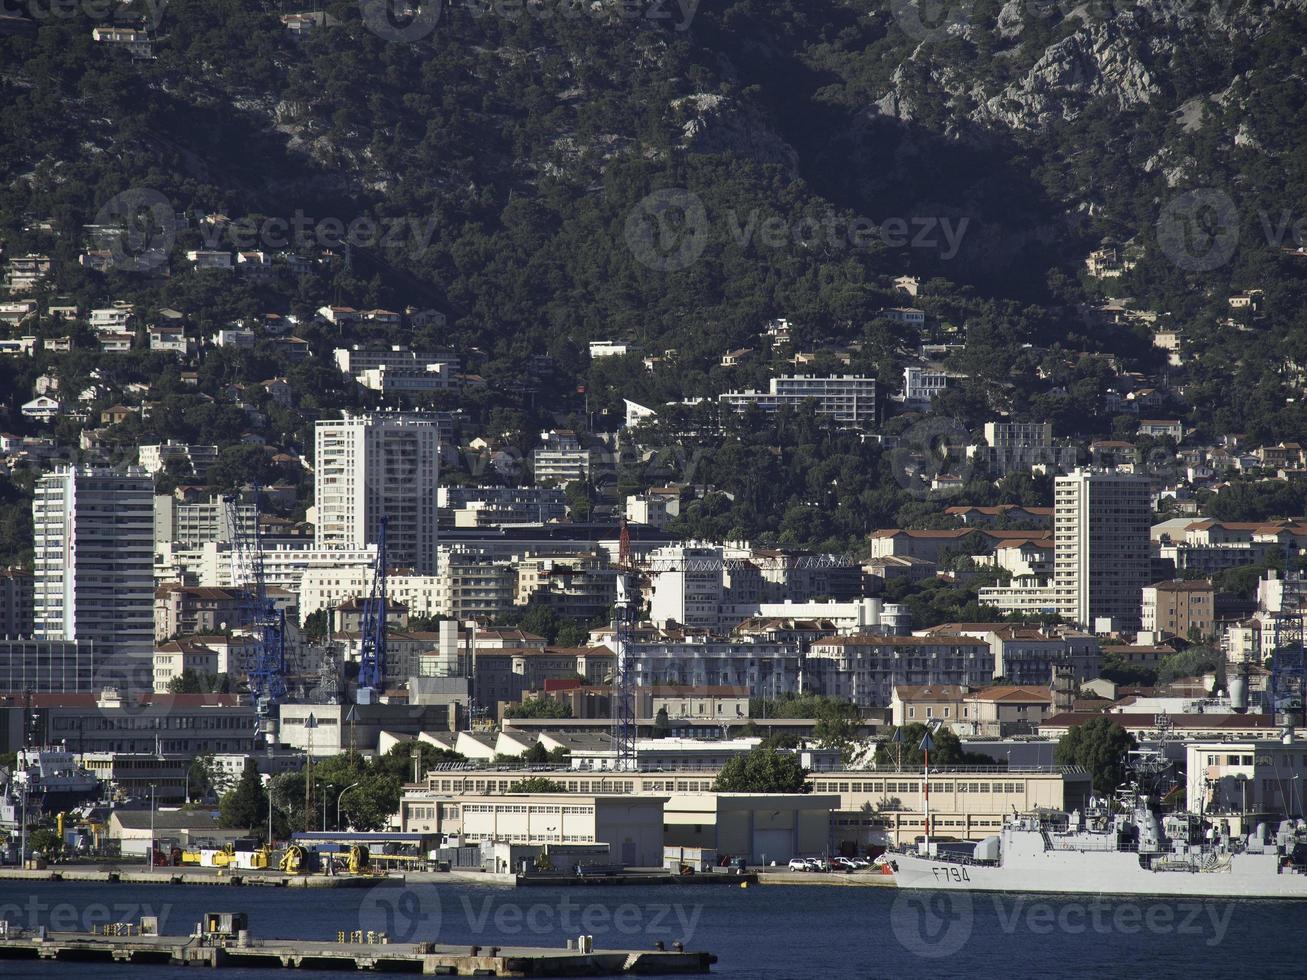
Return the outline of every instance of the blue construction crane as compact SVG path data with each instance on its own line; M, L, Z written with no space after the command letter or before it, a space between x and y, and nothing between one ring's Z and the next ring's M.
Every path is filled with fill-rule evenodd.
M236 494L224 497L226 517L231 529L233 552L232 579L235 586L245 590L248 596L248 629L254 641L253 654L249 661L248 682L260 716L268 716L286 695L285 674L285 611L278 610L267 595L261 534L259 526L259 487L254 487L253 531L246 527L240 513L239 498Z
M631 558L629 529L624 518L620 528L614 628L616 652L613 686L612 739L615 752L614 768L619 771L638 771L637 726L635 711L635 666L631 652L633 632L638 612L638 602Z
M380 520L376 557L370 594L364 601L361 628L360 666L358 679L359 703L369 703L376 692L383 689L386 670L387 603L386 590L386 541L388 518L383 516Z

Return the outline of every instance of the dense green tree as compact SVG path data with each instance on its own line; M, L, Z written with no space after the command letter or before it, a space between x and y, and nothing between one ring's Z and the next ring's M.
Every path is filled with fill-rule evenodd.
M714 784L715 792L766 793L800 793L806 791L805 772L795 754L760 746L748 752L730 759L721 769Z
M1106 795L1115 791L1127 778L1127 754L1137 747L1137 741L1132 735L1105 715L1071 728L1059 740L1055 750L1055 761L1060 766L1080 766L1091 774L1094 792Z
M923 766L923 753L921 745L928 727L921 723L911 723L896 730L899 741L895 741L895 735L891 734L878 741L875 753L875 762L878 767L891 767L901 765L905 769L917 769ZM931 767L964 764L972 761L965 752L957 735L949 728L941 727L931 732L933 748L930 752L930 763Z
M508 718L544 718L563 719L572 717L572 711L570 705L558 699L544 695L540 695L521 702L508 705L504 711L504 716Z
M223 795L219 809L219 825L226 828L256 829L264 825L268 811L268 799L256 764L251 759L247 759L240 778L236 786Z
M567 791L566 785L544 776L532 776L516 781L510 785L510 792L519 793L561 793Z

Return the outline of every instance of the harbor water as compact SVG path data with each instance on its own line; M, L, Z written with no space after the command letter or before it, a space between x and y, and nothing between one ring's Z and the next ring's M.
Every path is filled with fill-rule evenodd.
M992 895L813 885L765 885L743 888L676 886L508 889L437 881L341 890L299 890L190 886L88 885L0 881L0 917L27 928L96 929L106 923L158 916L162 933L187 934L205 911L246 911L255 937L336 940L338 933L386 933L392 942L432 941L457 945L562 947L568 938L590 934L596 948L648 949L658 942L717 954L714 974L739 980L785 980L808 977L1136 977L1158 980L1204 976L1302 977L1305 971L1292 940L1307 932L1307 903ZM194 978L194 969L0 959L0 977ZM226 969L219 977L339 977L340 972Z

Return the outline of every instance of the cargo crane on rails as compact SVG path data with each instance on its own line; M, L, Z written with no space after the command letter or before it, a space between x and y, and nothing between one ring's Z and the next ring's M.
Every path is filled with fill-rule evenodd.
M377 551L370 592L363 604L360 643L360 661L356 702L360 704L373 704L384 687L387 651L387 593L386 544L388 517L380 518Z
M248 598L247 629L253 639L253 650L248 662L247 674L250 691L255 700L260 732L271 742L275 724L276 709L286 695L285 670L285 639L286 627L284 610L278 610L268 595L265 576L264 557L259 518L259 486L253 488L253 528L247 528L241 514L239 494L223 497L225 517L229 525L232 544L232 585L244 591Z

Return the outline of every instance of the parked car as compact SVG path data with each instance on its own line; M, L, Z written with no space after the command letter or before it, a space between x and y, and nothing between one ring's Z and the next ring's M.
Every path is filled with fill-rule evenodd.
M856 865L850 860L842 856L831 857L830 864L833 870L852 871L856 869Z
M808 858L806 860L809 870L822 872L831 870L828 864L823 858Z
M808 871L810 869L805 859L799 858L794 858L789 861L788 868L792 871Z
M865 858L853 858L852 863L856 869L869 869L872 865L871 861Z

